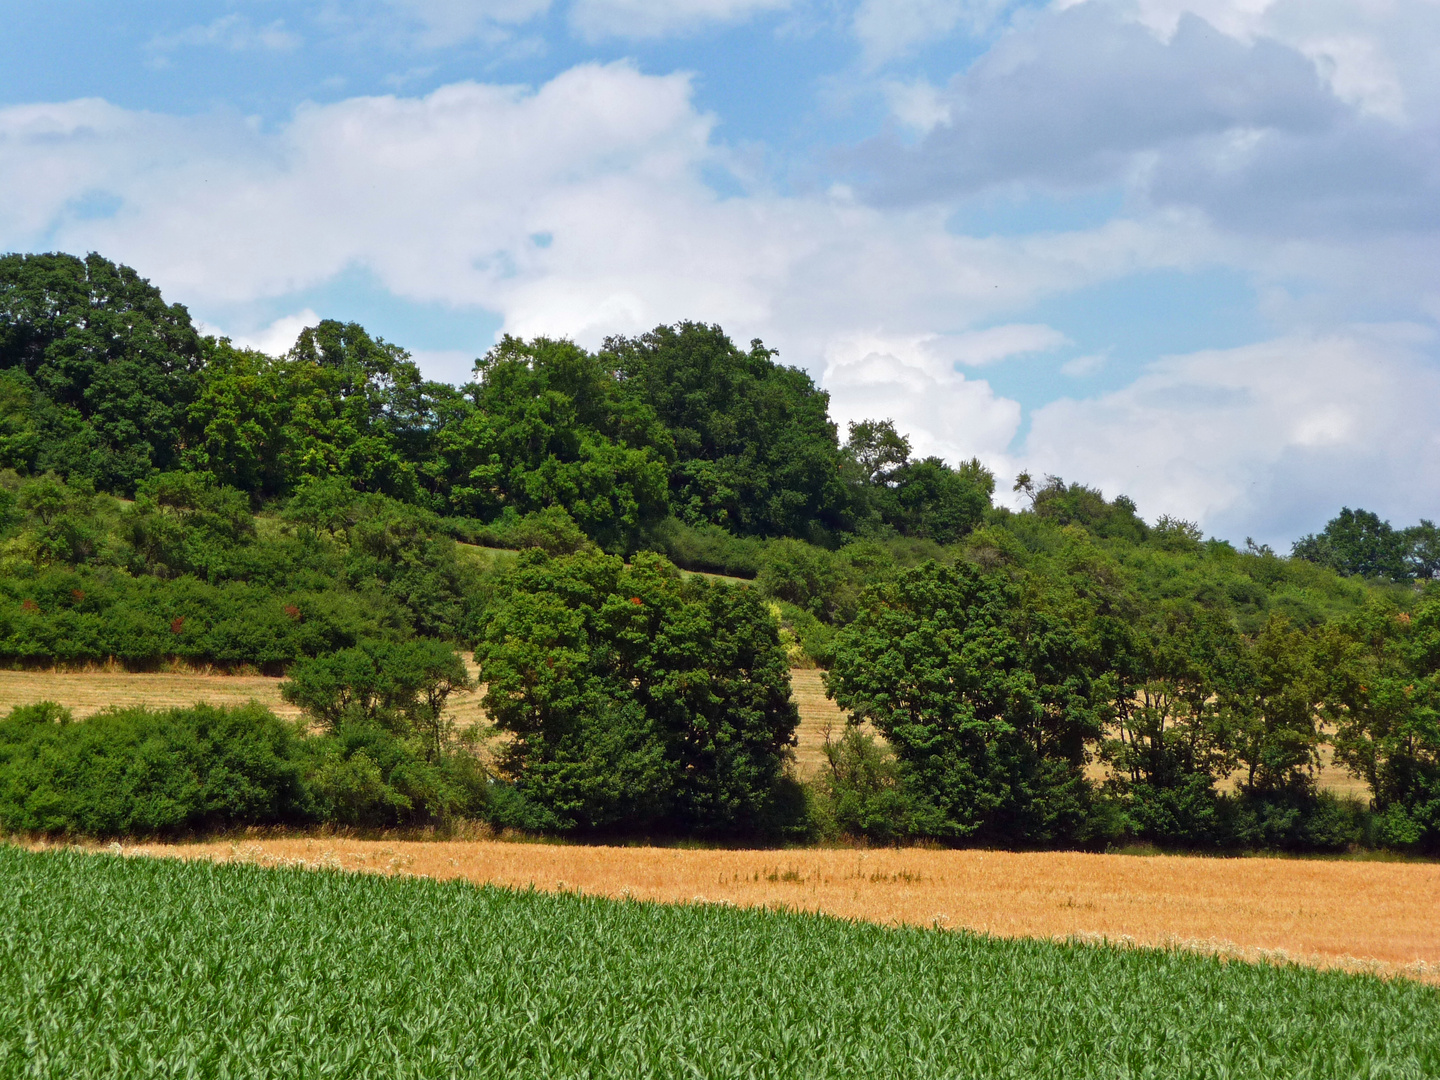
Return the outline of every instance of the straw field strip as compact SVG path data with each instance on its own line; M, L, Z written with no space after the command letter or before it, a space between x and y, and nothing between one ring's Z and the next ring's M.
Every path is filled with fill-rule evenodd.
M893 849L716 850L555 845L484 841L369 841L327 837L124 846L128 853L223 861L337 868L670 902L709 901L748 907L778 907L882 923L963 928L1004 937L1087 938L1192 948L1247 957L1281 957L1317 966L1401 972L1433 982L1440 975L1440 864L1251 858L1148 857L1067 852L1027 853Z

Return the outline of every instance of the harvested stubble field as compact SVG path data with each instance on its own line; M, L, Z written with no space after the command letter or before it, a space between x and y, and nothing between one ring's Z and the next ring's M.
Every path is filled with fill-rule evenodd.
M1185 948L1251 959L1289 959L1315 966L1402 974L1440 982L1440 865L1432 863L1117 855L908 849L729 850L551 845L492 841L368 841L329 837L126 846L126 852L206 860L346 869L670 902L703 901L821 913L878 923L962 928L1003 937L1077 938Z
M156 672L128 672L121 670L96 669L80 671L46 670L0 670L0 714L12 708L44 700L53 701L72 710L77 717L87 717L110 707L144 706L155 709L189 707L199 703L220 706L236 706L254 700L282 716L295 719L301 712L280 698L281 678L253 675L217 674L194 670L164 670ZM485 721L478 692L452 697L451 711L461 725Z
M1 1076L454 1077L1027 1077L1424 1077L1440 1073L1440 993L1412 983L1158 951L991 938L701 904L660 905L422 880L59 852L31 853L0 847L0 1071Z

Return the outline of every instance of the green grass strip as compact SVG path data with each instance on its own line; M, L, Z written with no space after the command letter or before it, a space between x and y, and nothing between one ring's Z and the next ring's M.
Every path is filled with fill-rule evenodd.
M673 906L482 888L462 883L57 852L32 853L0 844L0 1077L848 1077L1228 1077L1416 1077L1440 1075L1440 992L1401 980L1232 962L1177 952L992 939L965 933L886 928L819 917L710 906Z

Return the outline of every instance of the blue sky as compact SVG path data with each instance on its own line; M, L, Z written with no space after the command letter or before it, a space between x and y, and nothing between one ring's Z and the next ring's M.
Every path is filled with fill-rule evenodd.
M837 420L891 416L925 453L986 460L1005 479L1026 467L1132 495L1148 517L1179 514L1222 536L1286 545L1346 504L1370 507L1402 523L1440 515L1440 62L1440 6L1432 0L1059 0L443 0L0 3L0 250L96 250L137 267L214 331L277 352L316 317L353 319L408 348L432 376L459 381L499 333L569 335L586 344L684 318L720 322L741 342L760 336L829 389Z

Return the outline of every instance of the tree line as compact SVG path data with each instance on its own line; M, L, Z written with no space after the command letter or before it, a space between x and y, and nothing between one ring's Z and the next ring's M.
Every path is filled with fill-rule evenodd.
M288 693L309 719L274 743L299 787L283 811L180 815L166 829L272 819L426 825L466 815L525 830L793 838L835 835L1047 846L1146 841L1195 848L1337 849L1362 843L1428 850L1440 841L1440 762L1435 525L1395 529L1374 514L1348 508L1284 557L1251 542L1239 549L1175 518L1146 523L1131 500L1051 477L1015 479L1030 504L1018 513L994 505L995 477L980 464L914 459L908 439L887 419L851 424L842 443L822 391L757 341L741 350L718 327L686 322L588 351L566 341L503 339L464 388L424 381L405 353L356 326L322 321L277 358L198 335L185 312L124 266L57 255L0 257L0 657L11 664L208 662L289 673ZM64 724L51 712L12 717L9 784L15 806L65 786L15 762L57 760L88 738L217 746L215 713ZM795 664L825 667L828 690L854 722L831 735L823 777L802 785L789 765L796 720L787 674ZM468 679L455 650L473 650L503 747L488 755L442 719L444 699ZM1367 806L1328 796L1316 782L1324 754L1369 786ZM96 818L2 812L7 827L85 831ZM189 792L206 790L200 758L175 750ZM738 587L686 574L676 566L751 579Z

